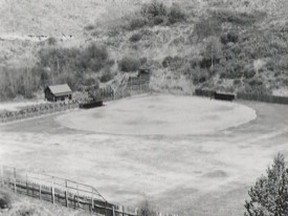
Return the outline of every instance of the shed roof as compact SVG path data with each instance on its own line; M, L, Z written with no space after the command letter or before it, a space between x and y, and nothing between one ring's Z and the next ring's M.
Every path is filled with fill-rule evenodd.
M56 85L46 87L49 88L51 92L52 93L56 96L61 96L69 94L72 94L72 90L71 89L68 85L69 84L63 84L61 85Z

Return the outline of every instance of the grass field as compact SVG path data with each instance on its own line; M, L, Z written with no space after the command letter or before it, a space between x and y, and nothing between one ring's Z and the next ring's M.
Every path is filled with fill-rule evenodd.
M43 172L73 179L93 185L110 201L132 206L146 199L155 204L160 211L175 213L180 215L219 216L243 215L244 209L243 205L249 188L272 161L274 155L280 151L287 156L288 118L288 111L286 106L251 102L243 102L231 103L191 97L182 97L154 95L150 97L141 95L141 104L138 97L125 99L107 104L105 111L101 108L90 111L77 111L60 115L54 115L7 125L0 127L1 140L0 145L0 163L3 163L37 172ZM152 119L142 119L150 123L141 126L141 122L135 122L135 111L146 118L151 105L158 109L161 103L162 109L159 115L151 106ZM126 133L130 128L128 120L122 121L124 117L131 119L135 126L131 133ZM177 129L182 122L182 128L191 128L192 132L178 133ZM166 133L155 133L148 136L149 127ZM178 127L166 129L165 120L168 125L175 123ZM211 124L211 115L214 115L217 126ZM98 131L104 123L110 126L110 132L108 126L103 127L106 131ZM157 125L159 118L165 118L163 124ZM114 121L121 133L115 133ZM89 120L86 125L81 123L78 117L84 121ZM134 133L143 128L144 133ZM168 103L174 99L177 103ZM227 123L225 118L233 121ZM115 118L106 117L111 115ZM255 118L254 109L257 114Z

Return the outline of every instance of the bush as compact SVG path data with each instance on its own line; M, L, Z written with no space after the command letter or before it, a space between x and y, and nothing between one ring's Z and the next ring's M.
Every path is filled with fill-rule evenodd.
M139 29L145 26L166 25L168 25L180 22L186 21L186 14L183 12L178 4L174 4L171 8L168 7L163 3L156 0L152 1L152 2L145 4L141 7L140 11L137 11L134 15L130 15L123 18L123 20L128 19L128 24L124 25L123 28L131 31L134 30Z
M133 34L130 38L129 41L134 43L140 41L142 38L142 34L138 33Z
M50 37L46 40L48 41L48 45L52 45L50 46L55 45L57 44L57 39L53 37Z
M263 81L258 78L254 78L250 80L247 82L249 83L245 83L245 92L248 93L264 95L267 94L271 94L271 90L267 88L265 84L264 85Z
M173 5L170 9L168 16L168 24L172 24L181 22L186 21L186 14L183 12L178 4L173 4Z
M233 43L237 43L239 39L239 36L237 32L234 31L230 31L221 35L221 41L223 44L227 44L231 42Z
M215 64L217 64L219 63L221 58L223 57L222 46L219 40L219 38L212 36L207 39L207 43L205 48L204 57L205 62L203 62L205 66L202 66L206 68L207 68L211 66L213 68ZM207 62L211 61L210 62L210 63Z
M220 35L222 30L221 25L221 23L211 18L201 18L195 25L193 33L196 37L197 35L198 40L201 40L210 36L218 36Z
M144 201L141 205L139 210L137 216L155 216L159 215L157 213L148 201L146 201L148 200Z
M95 26L91 24L90 24L86 26L85 25L84 30L88 31L91 31L95 29Z
M130 72L137 71L139 68L141 64L140 60L137 58L130 56L126 56L124 57L118 62L118 66L121 71L126 72Z
M244 67L244 76L246 79L250 79L254 77L256 73L253 66L249 65L248 65Z
M113 77L114 77L112 72L111 71L109 67L105 68L104 68L103 72L102 70L102 76L101 74L100 81L103 83L105 83L113 79Z
M220 9L212 11L212 15L213 19L216 19L221 22L229 22L234 24L243 25L251 25L257 21L262 19L266 14L263 12L254 11L253 13L240 12L233 10L223 9Z
M148 20L144 18L140 17L141 18L137 17L133 17L129 22L128 26L125 27L126 29L131 31L142 28L143 27L147 25L148 24Z
M166 16L168 14L168 10L167 8L163 3L156 0L155 0L148 4L144 4L141 9L141 13L143 17L147 17L151 19L152 17L152 19L156 17Z
M288 196L288 171L287 164L283 155L279 153L274 159L273 165L267 169L266 175L261 176L256 182L256 183L248 192L250 200L245 202L245 208L246 210L244 214L246 216L272 216L270 215L284 216L288 215L288 202L287 204Z
M173 60L173 57L169 56L167 56L167 58L166 56L162 62L162 66L165 68L169 67L169 66Z
M107 49L103 46L100 46L94 43L93 43L87 47L81 54L80 57L81 65L83 68L84 69L89 69L95 72L97 72L105 66L108 62L108 53Z
M198 68L191 69L191 77L193 81L193 82L195 85L201 83L203 83L210 79L210 75L208 71L206 69L202 69L198 67Z
M11 198L10 198L9 194L2 192L0 192L0 209L4 209L11 208Z
M184 59L178 56L173 57L169 56L165 57L162 63L162 66L165 68L169 67L172 70L176 70L182 67L184 63Z

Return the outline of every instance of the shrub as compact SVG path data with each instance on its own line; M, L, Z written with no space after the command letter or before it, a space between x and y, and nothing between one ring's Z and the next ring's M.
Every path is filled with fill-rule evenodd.
M243 25L250 25L261 19L266 15L264 12L254 11L253 13L239 12L234 10L222 9L217 9L219 10L214 10L212 11L212 15L213 19L216 19L221 22L229 22L234 24Z
M201 18L195 25L194 29L193 34L197 36L198 40L201 40L210 36L219 36L222 30L221 25L218 21L211 18Z
M110 67L106 67L102 72L102 74L100 78L100 81L104 83L109 81L113 79L113 76L114 78L112 71L111 73Z
M148 60L147 57L141 57L140 60L140 64L142 65L146 64Z
M95 29L95 26L91 24L90 24L86 26L85 25L84 30L88 31L91 31Z
M282 69L288 69L288 55L283 55L285 56L281 56L279 63L279 67Z
M267 88L265 84L264 85L263 81L258 78L255 78L254 76L254 78L248 81L248 83L245 83L245 92L248 93L264 95L267 94L271 94L271 90Z
M245 208L246 210L244 214L246 216L272 216L270 215L284 216L288 215L288 206L287 202L288 196L288 171L287 164L283 155L279 153L274 159L273 165L267 169L266 175L261 176L256 182L256 183L248 192L251 200L245 202Z
M173 57L169 56L167 56L167 58L166 56L162 62L162 66L165 68L169 67L169 66L173 60Z
M105 66L106 66L108 58L108 53L107 49L103 46L100 46L94 43L93 43L90 45L81 53L80 58L81 64L83 67L83 69L89 69L95 72L97 72Z
M53 37L50 37L46 40L48 41L48 45L56 45L57 43L57 39Z
M167 12L168 10L166 6L163 3L156 0L155 0L148 4L144 4L141 9L141 12L142 16L150 18L153 18L162 16L166 16L168 12Z
M9 195L9 194L2 192L0 192L0 209L4 209L12 207L11 206L11 199Z
M234 85L239 85L241 82L241 80L239 79L235 79L233 82Z
M146 201L148 200L144 201L141 205L137 215L140 216L155 216L159 215L157 213L148 201Z
M221 41L223 44L227 44L231 42L233 43L237 43L239 39L239 36L237 32L233 31L228 31L230 32L227 32L221 35Z
M204 59L211 62L210 64L212 68L215 64L219 63L219 62L223 55L222 48L222 46L218 38L213 36L212 36L207 39L207 43L205 49L204 55ZM207 64L206 64L207 66L209 65Z
M130 72L137 71L139 68L141 64L140 60L134 57L130 56L126 56L124 57L118 62L118 66L121 71L126 72Z
M166 17L164 16L157 16L153 18L153 23L149 24L153 26L155 25L159 25L165 23L166 19Z
M254 77L256 73L253 66L249 65L248 65L244 67L244 76L246 79L250 79Z
M138 33L133 34L130 38L129 41L134 43L140 41L142 38L142 34Z
M141 7L140 11L137 11L134 15L130 15L123 18L123 20L128 19L128 24L124 24L123 28L131 31L134 30L139 29L145 26L166 25L174 24L174 23L186 21L186 15L181 9L179 5L175 4L170 8L166 6L163 2L160 2L157 0L152 1L152 2L145 4Z
M129 22L128 26L125 27L126 29L131 31L142 28L143 27L147 25L148 23L147 19L140 17L133 17Z
M210 79L210 75L208 71L206 69L202 69L198 67L199 68L195 68L191 70L191 76L194 84L204 83L205 82Z
M178 4L173 4L173 5L170 9L168 16L168 24L172 24L180 22L186 21L186 14L183 12Z
M184 59L178 56L173 57L169 56L165 57L162 63L162 66L165 68L170 67L171 70L176 70L182 67L184 63Z

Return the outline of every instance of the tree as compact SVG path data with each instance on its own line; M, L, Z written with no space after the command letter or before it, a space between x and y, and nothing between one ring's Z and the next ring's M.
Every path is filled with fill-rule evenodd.
M259 178L256 183L248 192L251 200L245 203L246 212L243 214L246 216L288 216L288 171L287 164L283 155L279 153L274 159L273 165L267 169L266 175Z
M207 41L205 52L205 57L206 59L210 59L211 63L211 68L213 69L215 63L217 63L222 56L222 47L221 42L220 42L218 37L217 37L212 36L208 38Z

